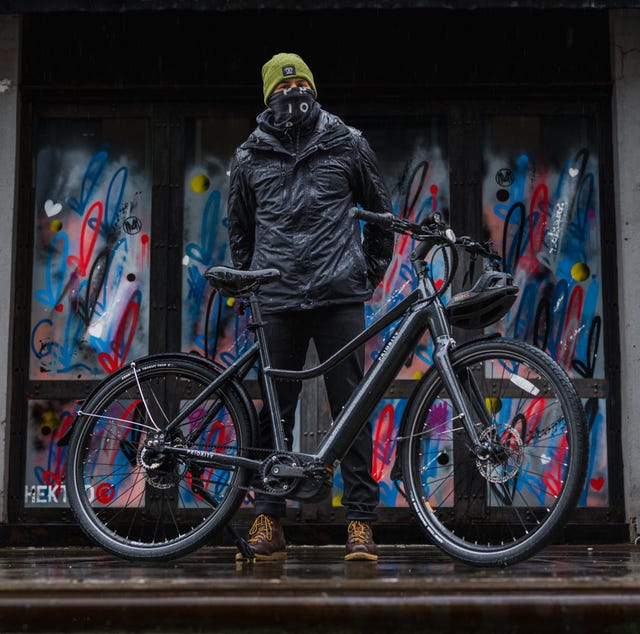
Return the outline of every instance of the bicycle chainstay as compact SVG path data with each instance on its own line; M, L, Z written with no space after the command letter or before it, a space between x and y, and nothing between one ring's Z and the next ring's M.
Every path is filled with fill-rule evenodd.
M265 454L265 457L272 455L280 457L285 457L290 456L295 462L299 461L299 454L293 451L281 450L283 451L277 451L272 448L248 447L245 449L252 454ZM272 495L281 495L286 498L287 493L279 493L272 489L262 488L255 483L259 482L260 468L255 469L250 486L245 486L233 485L233 488L248 491L251 487L254 492ZM218 449L223 450L229 449L228 445L212 445L207 449L212 452ZM308 480L312 480L314 475L310 472L303 476L299 476L300 482L303 483ZM206 467L211 467L212 465L196 461L196 464Z

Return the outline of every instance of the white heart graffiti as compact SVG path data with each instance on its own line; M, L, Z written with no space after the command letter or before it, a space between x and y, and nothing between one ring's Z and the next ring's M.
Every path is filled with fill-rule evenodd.
M54 216L60 213L62 209L62 203L55 203L49 199L44 202L44 210L48 217Z

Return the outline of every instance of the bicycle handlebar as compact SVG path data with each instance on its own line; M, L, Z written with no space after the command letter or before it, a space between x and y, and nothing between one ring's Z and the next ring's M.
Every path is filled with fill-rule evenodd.
M434 212L430 214L419 224L398 217L391 213L377 213L354 207L350 211L350 216L356 218L379 225L399 233L407 233L419 240L432 239L443 239L449 242L455 241L455 237L449 228L447 228L439 212Z
M354 207L349 212L350 217L356 218L382 226L386 228L392 228L395 217L392 213L377 213Z
M418 241L462 247L471 254L479 255L491 259L499 259L499 255L490 241L480 242L468 236L464 236L457 238L451 228L447 226L439 212L432 212L419 224L398 217L391 213L377 213L354 207L349 212L351 217L373 223L398 233L408 234ZM420 252L426 252L426 248L420 248Z

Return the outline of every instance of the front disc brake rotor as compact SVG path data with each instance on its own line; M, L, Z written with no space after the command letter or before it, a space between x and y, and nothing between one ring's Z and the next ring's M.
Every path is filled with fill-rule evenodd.
M488 455L486 459L476 459L476 466L485 479L494 483L503 483L515 477L519 470L524 456L524 446L521 436L513 427L509 427L498 437L497 430L493 427L488 427L480 435L480 441L489 445Z

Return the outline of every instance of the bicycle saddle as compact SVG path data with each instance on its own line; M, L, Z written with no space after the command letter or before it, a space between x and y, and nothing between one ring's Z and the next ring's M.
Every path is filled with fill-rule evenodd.
M244 297L249 295L251 291L257 289L261 284L280 278L281 272L277 269L272 268L252 270L244 270L236 269L222 265L217 265L209 268L205 271L204 276L214 288L218 290L224 295L230 297Z

